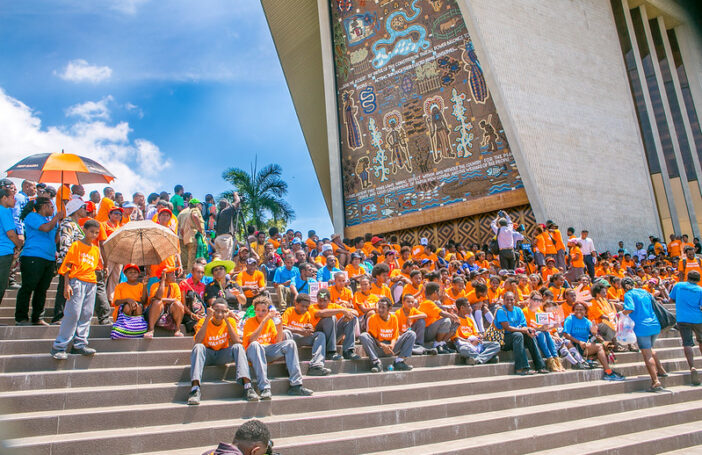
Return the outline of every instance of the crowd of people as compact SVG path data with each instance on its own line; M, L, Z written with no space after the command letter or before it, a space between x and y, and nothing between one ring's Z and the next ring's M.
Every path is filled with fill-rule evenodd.
M129 202L109 187L88 194L79 184L58 189L24 180L18 192L11 180L0 180L0 302L7 286L19 286L15 315L16 325L61 325L50 355L61 361L70 354L95 355L88 343L91 317L96 316L100 324L112 324L112 338L152 338L157 327L179 337L192 333L190 405L201 402L201 375L206 365L234 363L247 401L272 399L268 367L272 360L285 359L292 396L313 394L303 386L298 347L310 346L312 354L307 376L332 375L325 361L360 358L356 345L361 345L373 372L412 370L406 360L412 356L457 353L470 365L496 362L499 351L513 351L516 375L546 374L564 371L566 364L575 369L603 368L605 381L625 380L614 368L618 352L640 350L651 378L651 391L661 391L660 377L668 375L653 349L658 333L670 326L658 315L662 303L676 303L677 327L684 345L693 384L701 383L694 365L694 341L702 345L702 289L699 285L701 268L699 240L672 234L667 244L653 235L647 248L639 241L630 252L621 241L616 252L598 251L587 230L567 229L565 236L552 220L535 227L532 236L501 210L491 224L494 236L485 243L433 245L426 237L411 245L376 233L347 240L336 234L321 239L315 231L301 232L240 226L239 198L217 200L209 194L201 202L177 184L173 193L134 194ZM180 253L152 265L119 264L104 255L103 242L128 222L148 219L169 229L180 238ZM56 272L60 278L51 322L42 317L48 288ZM632 321L636 342L620 337L624 319ZM250 368L255 372L256 388L252 382Z

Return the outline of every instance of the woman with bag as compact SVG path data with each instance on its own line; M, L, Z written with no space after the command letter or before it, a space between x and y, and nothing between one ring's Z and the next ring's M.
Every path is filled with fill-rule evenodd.
M654 299L649 293L642 289L635 288L635 283L632 278L628 277L622 280L622 286L625 291L623 313L631 318L634 322L634 332L647 369L651 378L651 387L646 391L653 392L664 391L659 378L668 376L657 357L653 347L656 340L661 331L661 326L653 309Z

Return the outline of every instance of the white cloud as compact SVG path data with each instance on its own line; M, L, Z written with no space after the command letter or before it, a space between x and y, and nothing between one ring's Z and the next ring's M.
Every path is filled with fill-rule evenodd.
M75 82L89 81L87 82L97 83L110 78L113 70L107 66L102 66L90 65L86 60L80 59L76 59L71 61L70 61L61 73L54 72L62 79Z
M127 102L124 106L127 110L127 111L136 113L136 114L140 119L144 117L144 114L141 108L133 103Z
M100 120L81 120L71 125L42 127L40 119L32 109L20 101L8 95L0 87L0 122L3 126L3 133L0 137L0 162L6 163L8 167L28 155L39 153L53 153L62 150L91 158L100 163L118 179L111 185L126 194L131 194L136 191L149 192L159 189L161 173L171 165L157 146L146 139L130 139L129 135L132 131L126 121L112 125Z
M66 116L71 117L77 117L85 121L90 121L98 119L109 120L110 116L110 111L108 105L110 103L114 100L112 96L108 95L99 101L90 101L74 105L66 109Z
M139 6L147 2L149 0L111 0L110 5L111 9L127 14L132 15L136 13Z

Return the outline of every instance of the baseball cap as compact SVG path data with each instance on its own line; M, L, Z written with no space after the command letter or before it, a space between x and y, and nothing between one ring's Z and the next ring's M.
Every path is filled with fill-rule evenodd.
M199 204L202 202L200 201L199 200L195 198L191 198L189 201L190 204Z
M373 238L372 236L371 243L373 244L377 244L375 243L381 242L381 238L376 236L374 236Z
M428 239L426 237L422 237L420 240L420 245L426 246L427 244L428 246Z
M92 212L96 210L95 204L91 201L87 201L86 203L85 201L86 211L88 212Z
M323 244L322 247L322 252L329 251L333 251L333 249L331 245L329 244Z
M247 261L247 265L256 264L257 264L257 260L254 258L248 258Z
M122 207L125 208L136 208L137 206L133 202L129 201L129 202L124 203Z
M12 181L6 178L2 178L4 179L0 179L0 188L7 188L13 186L14 184Z
M138 266L135 264L126 264L123 268L123 272L125 272L130 269L134 269L138 272L140 271L139 266Z
M118 211L123 214L124 212L123 208L119 207L113 207L113 208L109 210L109 214L110 213L117 211Z
M72 199L65 205L66 213L69 216L77 211L82 207L87 205L82 201L83 200L78 199Z
M302 244L302 241L298 238L297 237L292 240L291 244Z

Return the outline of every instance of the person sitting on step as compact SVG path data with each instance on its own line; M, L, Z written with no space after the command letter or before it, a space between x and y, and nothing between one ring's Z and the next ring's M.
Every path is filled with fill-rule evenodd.
M282 316L282 323L286 338L294 340L298 346L312 346L312 356L307 374L310 376L325 376L331 374L331 370L324 367L325 354L325 350L327 342L324 332L320 331L316 331L310 322L311 317L308 311L310 304L310 298L308 294L303 293L296 296L294 305L287 309Z
M271 311L272 303L267 296L258 296L253 303L255 316L248 319L244 325L243 342L247 357L252 366L258 380L258 386L260 393L260 399L269 401L272 397L270 380L268 378L267 363L284 357L289 377L290 387L288 391L288 395L305 396L312 396L312 390L303 387L297 346L293 340L286 339L281 319L276 310Z
M412 294L406 294L401 297L402 307L394 312L398 319L399 329L401 334L408 330L412 330L416 335L415 344L413 348L413 355L435 355L438 353L435 348L427 349L423 346L423 342L420 344L417 340L424 340L426 325L426 321L427 315L421 312L417 309L418 305L417 301Z
M534 373L529 368L529 364L526 352L528 348L534 365L534 370L541 374L548 374L549 372L546 368L536 341L537 334L535 330L527 326L527 321L521 308L515 306L515 294L509 290L503 296L503 306L497 310L495 317L495 326L504 331L504 344L502 349L506 351L510 350L514 350L515 366L515 373L519 375L529 375Z
M422 346L426 343L433 342L433 346L439 354L445 354L455 352L445 344L450 339L451 331L451 323L458 323L458 318L455 314L450 313L438 306L435 302L441 298L440 293L440 285L434 282L430 282L425 285L425 299L420 305L418 310L426 315L426 327L423 338L418 336L417 343Z
M381 297L377 305L377 313L370 317L368 321L368 331L361 334L360 341L372 364L371 372L381 372L383 368L378 356L396 356L393 365L394 369L400 371L410 371L413 367L406 364L405 359L411 356L416 337L416 333L410 330L400 334L397 317L390 312L392 304L389 298Z
M217 298L212 306L208 308L206 317L198 321L195 327L194 344L191 355L191 367L190 371L192 387L188 397L188 405L200 405L201 396L200 383L204 367L210 365L222 365L234 362L236 369L236 379L244 385L245 400L250 401L259 401L259 396L251 385L249 366L244 348L241 344L234 312L228 308L228 304L224 298Z
M317 294L317 303L311 305L309 309L310 315L310 324L315 327L315 331L320 331L325 334L326 342L326 358L330 360L338 360L342 357L336 353L336 342L343 336L344 338L342 348L343 358L351 360L356 360L360 358L354 351L355 339L355 326L358 314L355 309L350 309L330 302L331 297L329 289L321 289Z
M497 355L501 348L500 343L492 341L483 341L480 333L471 317L472 310L471 305L467 298L463 297L456 299L455 305L457 306L459 322L452 339L455 346L459 354L465 358L467 364L471 365L487 363L494 359L497 360Z
M163 270L161 278L158 284L151 287L148 303L148 307L143 310L148 323L148 331L144 334L144 338L151 339L154 335L154 327L158 326L173 332L175 337L183 337L180 327L184 314L184 310L180 288L176 280L176 267L170 267Z

